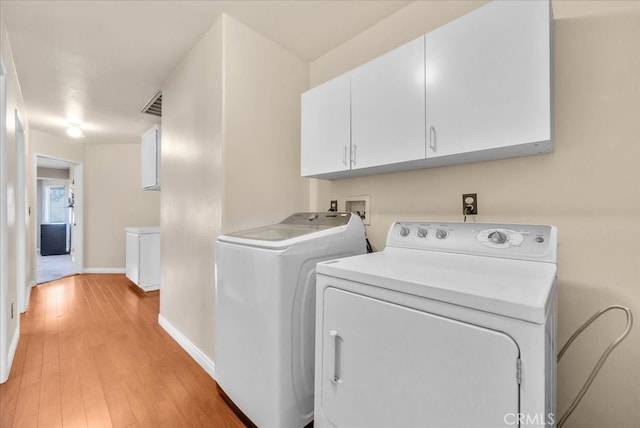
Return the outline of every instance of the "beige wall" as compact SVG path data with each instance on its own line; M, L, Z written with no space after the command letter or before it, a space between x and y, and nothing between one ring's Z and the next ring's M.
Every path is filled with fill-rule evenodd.
M163 87L163 138L161 174L162 191L161 208L161 254L162 260L160 314L201 350L212 358L214 306L214 242L221 229L223 189L222 152L223 139L222 66L222 21L218 20L197 44Z
M141 187L140 164L140 144L136 142L131 144L87 144L85 148L84 173L84 262L85 270L94 271L114 270L124 271L125 263L125 228L136 226L156 226L160 224L160 192L143 191Z
M596 310L608 304L624 304L640 316L640 229L637 224L640 219L640 168L636 165L640 155L640 43L640 2L619 2L570 1L553 3L555 18L555 154L331 181L311 180L311 209L327 209L330 200L349 195L371 194L371 225L367 231L375 249L382 250L390 223L397 219L461 220L461 193L478 192L480 222L552 223L559 228L559 345ZM311 87L315 86L439 26L479 5L472 2L419 1L412 4L311 64ZM640 420L640 329L636 326L631 335L612 355L566 427L632 427ZM559 366L559 414L566 409L603 349L624 327L624 315L610 312L577 342Z
M31 130L30 134L32 142L32 156L42 156L66 161L79 164L84 161L85 151L85 144L83 140L76 140L69 138L63 138L54 136L35 130Z
M308 86L308 66L282 48L227 15L222 15L205 36L201 39L163 87L163 129L161 222L162 244L161 315L209 359L213 361L214 337L214 277L215 239L221 233L280 221L291 212L305 209L308 203L308 191L305 180L299 174L299 147L300 93Z
M300 94L308 88L308 64L248 27L227 16L225 22L225 38L224 77L224 112L225 116L224 159L225 187L223 210L223 233L279 222L294 212L307 209L308 187L307 180L300 178Z
M69 180L70 173L69 169L58 169L54 168L36 167L36 173L38 178L49 178L56 179Z

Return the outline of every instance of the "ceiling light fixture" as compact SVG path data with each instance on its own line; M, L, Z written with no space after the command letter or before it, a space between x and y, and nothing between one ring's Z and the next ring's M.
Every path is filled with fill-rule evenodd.
M69 136L73 138L79 138L83 136L83 131L81 127L79 125L75 124L70 124L67 129L66 131L68 135Z

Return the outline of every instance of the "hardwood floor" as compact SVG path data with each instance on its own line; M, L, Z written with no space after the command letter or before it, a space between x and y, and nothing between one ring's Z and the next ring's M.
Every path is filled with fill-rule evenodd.
M244 426L221 397L214 382L206 373L158 324L159 292L143 293L122 275L78 275L45 284L32 289L28 312L21 315L21 335L8 381L0 386L0 427L198 427L240 427Z

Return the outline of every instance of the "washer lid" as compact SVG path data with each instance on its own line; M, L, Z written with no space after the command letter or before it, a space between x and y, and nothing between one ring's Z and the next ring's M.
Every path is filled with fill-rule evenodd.
M360 219L350 213L322 212L324 213L295 213L280 223L222 235L217 238L219 242L224 242L271 249L281 249L313 240L342 233L349 228L360 228L364 237L364 228Z
M389 247L382 252L339 259L318 263L317 273L405 293L543 325L555 295L555 282L557 266L553 263L506 259L460 254L442 253Z
M268 241L275 242L287 240L306 235L330 228L332 226L310 225L275 224L258 228L237 232L227 234L226 237L233 237L252 240Z

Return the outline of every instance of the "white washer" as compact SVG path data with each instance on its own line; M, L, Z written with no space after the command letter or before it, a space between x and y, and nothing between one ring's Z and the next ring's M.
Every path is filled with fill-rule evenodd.
M552 226L457 223L395 222L390 229L385 250L381 252L319 263L317 269L315 427L504 427L555 426L556 358L555 354L557 230Z
M216 245L216 257L215 376L217 383L238 408L255 424L261 427L303 427L313 419L315 313L315 272L316 262L366 253L365 230L360 218L350 213L296 213L280 223L256 229L219 236Z

